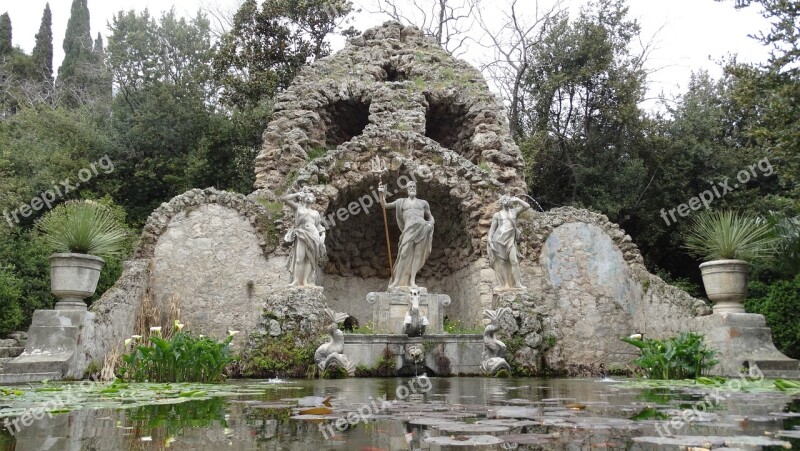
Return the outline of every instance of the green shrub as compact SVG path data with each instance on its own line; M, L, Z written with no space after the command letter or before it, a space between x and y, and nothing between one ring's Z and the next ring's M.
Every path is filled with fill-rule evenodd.
M41 237L31 231L19 228L9 233L0 233L0 262L8 265L5 272L12 275L19 283L19 304L23 317L19 329L27 329L31 322L33 312L38 309L52 309L55 302L55 298L50 291L50 265L48 257L52 252ZM5 311L0 308L0 316L5 316Z
M21 286L21 281L14 276L7 268L0 267L0 336L4 335L17 330L22 323L24 319L23 313L19 303L21 294L20 290Z
M746 311L764 315L767 323L771 327L773 340L777 348L789 357L800 358L800 322L796 313L800 310L800 274L792 280L777 281L768 286L759 282L752 282L748 289L748 299L744 302Z
M314 361L314 354L319 344L314 340L296 340L294 334L286 333L277 338L266 337L259 341L257 345L249 348L241 357L240 370L241 374L246 377L262 378L283 377L298 378L307 377L314 374L316 367Z
M147 344L136 346L128 354L122 355L123 362L118 375L124 379L139 382L217 382L223 380L225 367L233 361L229 347L234 335L230 335L220 342L207 337L195 336L188 332L183 332L179 328L169 340L156 335L150 336Z
M652 339L622 338L623 341L639 348L642 352L642 356L632 362L641 369L649 379L677 379L698 378L718 363L715 350L707 349L704 343L704 336L688 332L683 332L677 336L664 340Z

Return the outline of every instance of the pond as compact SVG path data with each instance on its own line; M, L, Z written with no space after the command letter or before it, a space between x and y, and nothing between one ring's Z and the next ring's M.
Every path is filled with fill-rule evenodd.
M176 384L121 384L57 383L0 389L0 422L0 450L217 450L223 448L241 450L336 450L543 449L613 449L626 450L706 448L779 449L800 446L800 391L779 391L771 381L737 384L704 385L691 382L672 384L634 380L586 379L388 378L376 379L263 381L238 380L216 385ZM330 407L321 404L328 396Z

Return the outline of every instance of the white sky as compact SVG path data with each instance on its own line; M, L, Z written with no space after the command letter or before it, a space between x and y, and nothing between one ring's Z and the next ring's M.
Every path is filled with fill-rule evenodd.
M738 54L739 60L749 62L764 61L768 55L766 49L747 35L767 29L767 22L760 17L758 4L741 10L733 9L732 0L720 3L710 0L628 0L630 15L641 22L645 41L655 36L655 46L648 63L650 70L656 70L649 78L649 96L656 96L662 91L670 95L679 94L686 86L692 71L706 68L714 77L721 74L718 63L721 58L731 54ZM233 0L89 0L92 34L94 38L98 31L107 36L107 25L116 12L133 9L139 11L148 8L154 16L174 5L177 13L192 16L203 6L213 5L222 10L234 10L239 1ZM46 0L0 0L0 14L7 11L11 18L13 30L13 43L29 54L32 50ZM53 16L54 54L54 70L58 68L63 57L62 44L72 0L49 0ZM382 22L385 18L362 12L354 25L362 30ZM472 51L464 57L474 63L480 59L480 55ZM564 0L572 8L579 6L586 0ZM372 0L355 0L356 4L373 5ZM543 7L553 0L539 0Z

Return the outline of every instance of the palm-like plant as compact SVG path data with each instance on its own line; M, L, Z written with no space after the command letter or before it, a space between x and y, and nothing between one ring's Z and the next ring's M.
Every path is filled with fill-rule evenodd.
M752 260L768 258L775 254L776 241L770 224L756 217L729 211L705 211L694 218L689 227L684 246L690 253L706 261L731 259Z
M57 252L64 252L95 255L102 257L116 256L124 252L127 235L125 228L114 216L110 209L98 203L87 200L69 201L58 206L43 217L36 226L42 232L47 243Z

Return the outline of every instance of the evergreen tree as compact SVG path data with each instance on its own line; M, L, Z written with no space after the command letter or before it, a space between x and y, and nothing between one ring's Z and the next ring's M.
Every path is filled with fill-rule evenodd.
M73 104L81 100L85 100L87 92L87 87L91 85L92 73L94 56L93 51L93 41L90 34L90 21L87 0L73 0L71 11L63 44L65 54L62 64L59 69L58 76L60 85L66 89L66 98Z
M35 37L35 46L32 52L32 58L38 75L44 81L51 81L53 69L52 65L53 55L52 15L48 2L44 10L39 30Z
M8 13L4 13L4 14L0 16L0 57L5 57L11 54L13 49L12 44L12 30L11 21L10 17Z
M102 35L98 32L97 37L94 42L93 57L93 63L95 67L95 71L96 77L93 81L92 86L93 86L92 93L99 99L106 99L110 102L112 95L112 77L110 69L108 65Z

